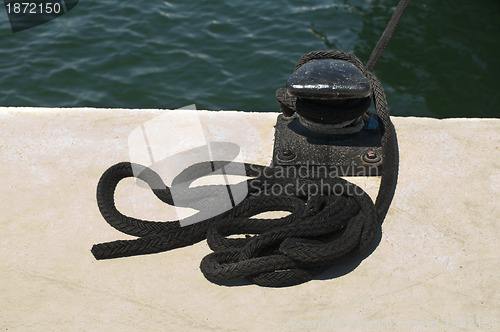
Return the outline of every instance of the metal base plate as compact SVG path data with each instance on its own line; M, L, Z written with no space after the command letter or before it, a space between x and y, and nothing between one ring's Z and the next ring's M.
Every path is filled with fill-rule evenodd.
M381 136L379 127L373 130L363 128L359 133L343 135L329 135L316 133L304 127L296 117L289 119L280 114L277 120L275 131L275 139L273 155L273 166L285 166L322 167L328 170L329 174L334 171L339 176L381 176L382 164Z

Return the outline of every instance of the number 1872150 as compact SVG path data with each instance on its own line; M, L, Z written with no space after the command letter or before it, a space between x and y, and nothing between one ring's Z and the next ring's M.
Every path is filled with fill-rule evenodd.
M14 2L5 4L8 14L53 14L51 13L57 14L62 11L61 4L57 2L51 3L50 2L46 3L22 2Z

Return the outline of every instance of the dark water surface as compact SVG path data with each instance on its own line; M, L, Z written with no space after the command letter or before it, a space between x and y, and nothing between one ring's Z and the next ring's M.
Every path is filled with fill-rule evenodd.
M398 0L243 1L239 0L225 1L139 1L81 0L77 7L60 18L37 27L12 34L3 4L0 19L0 106L25 106L159 108L176 108L195 103L198 109L261 111L279 111L275 99L275 90L284 85L299 57L309 51L333 48L351 51L366 62ZM499 73L500 69L500 0L414 0L410 4L400 25L375 70L385 87L392 114L440 117L500 117Z

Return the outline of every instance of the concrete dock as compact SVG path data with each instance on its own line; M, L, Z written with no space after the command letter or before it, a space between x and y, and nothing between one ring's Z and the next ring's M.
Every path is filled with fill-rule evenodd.
M89 331L196 331L219 330L279 331L298 330L372 331L383 330L500 331L500 119L443 119L394 117L400 153L399 180L394 200L382 227L382 239L372 254L348 271L330 270L311 281L297 286L276 289L249 285L221 286L207 281L199 269L200 260L211 251L205 242L163 253L100 261L96 261L89 250L96 243L132 238L110 227L99 213L95 196L97 183L102 173L112 164L130 160L130 136L137 128L159 117L172 127L166 148L173 153L194 147L196 129L211 139L232 142L241 147L237 160L264 165L270 165L277 113L101 109L0 108L0 155L3 183L0 187L1 214L0 229L0 331L78 330ZM171 210L149 191L127 178L117 189L117 207L125 214L145 219L168 218ZM375 199L378 178L348 178L363 187Z

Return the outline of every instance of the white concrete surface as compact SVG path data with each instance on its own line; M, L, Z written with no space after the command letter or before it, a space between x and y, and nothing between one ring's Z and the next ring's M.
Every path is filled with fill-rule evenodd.
M95 261L89 250L94 243L131 238L111 228L102 218L96 205L95 192L98 178L111 164L129 160L128 137L135 128L162 114L179 127L186 123L188 116L200 118L205 134L222 139L229 139L241 146L241 158L254 163L269 164L272 152L273 127L277 113L202 112L145 110L0 108L0 153L2 181L0 188L0 331L92 331L166 331L249 330L253 331L322 330L371 331L396 329L450 331L500 330L500 268L499 262L500 214L500 119L461 119L393 118L399 136L400 170L397 192L383 227L382 239L375 251L351 272L337 278L322 278L297 286L279 289L265 288L254 285L229 287L212 284L204 278L199 269L200 259L211 251L205 242L168 252L113 260ZM170 211L148 191L138 188L131 179L119 185L117 196L118 206L125 213L144 218L163 217ZM360 178L356 181L374 194L377 183L375 179ZM171 145L171 149L185 149L190 143L187 135Z

